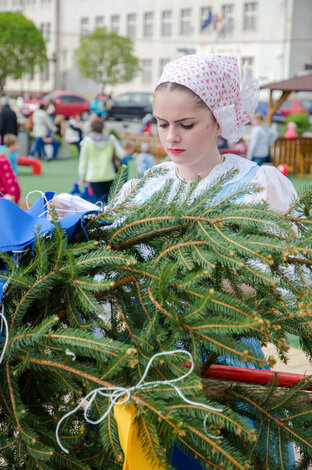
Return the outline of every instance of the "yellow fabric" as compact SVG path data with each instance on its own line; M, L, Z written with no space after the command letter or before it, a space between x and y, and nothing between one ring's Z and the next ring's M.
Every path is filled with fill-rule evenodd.
M152 466L150 462L145 455L140 441L138 437L138 427L133 421L135 410L135 405L127 408L126 405L114 405L114 417L117 423L119 439L124 455L124 461L123 470L155 470L155 466Z

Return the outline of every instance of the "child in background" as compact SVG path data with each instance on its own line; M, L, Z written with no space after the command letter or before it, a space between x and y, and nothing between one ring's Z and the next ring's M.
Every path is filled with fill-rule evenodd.
M13 202L18 203L20 198L21 192L19 184L16 176L12 169L9 159L7 158L5 154L1 154L0 157L0 197L11 200Z
M144 177L143 176L145 172L145 171L152 167L155 163L155 158L150 152L150 147L148 143L142 143L141 146L141 153L137 155L136 160L137 166L138 178Z
M131 140L124 140L122 143L123 156L122 160L122 164L127 165L127 176L128 180L132 179L137 177L137 171L136 162L134 159L134 154L135 146L133 141Z
M16 135L12 134L6 134L4 137L3 142L5 146L5 152L11 164L12 169L16 176L18 173L18 161L17 163L18 155L18 139Z

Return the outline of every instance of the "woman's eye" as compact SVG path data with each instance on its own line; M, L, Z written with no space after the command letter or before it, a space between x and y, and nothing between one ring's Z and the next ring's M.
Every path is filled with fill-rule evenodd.
M163 124L158 123L158 127L163 128L165 128L169 125L166 123L161 123Z
M184 129L192 129L194 125L193 123L188 125L183 124L180 126Z

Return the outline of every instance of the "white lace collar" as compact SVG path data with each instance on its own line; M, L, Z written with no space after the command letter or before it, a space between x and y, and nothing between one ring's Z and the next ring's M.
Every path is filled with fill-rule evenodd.
M247 174L251 167L256 166L256 163L250 161L237 155L231 154L226 154L224 160L214 167L208 175L200 181L199 185L208 186L212 183L211 182L218 178L225 173L236 168L240 170L232 177L231 182L235 182L241 179ZM173 162L165 162L152 168L161 168L167 170L166 178L170 178L174 181L176 180L180 182L180 180L177 176L176 172L177 164Z

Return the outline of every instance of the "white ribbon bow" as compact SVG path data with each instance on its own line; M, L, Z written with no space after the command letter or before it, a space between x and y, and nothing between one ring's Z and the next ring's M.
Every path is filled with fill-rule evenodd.
M100 387L90 392L74 409L63 416L59 421L56 428L56 439L60 447L66 453L70 452L60 443L59 432L62 422L77 411L80 407L84 407L84 416L87 422L91 424L98 424L106 418L114 405L120 406L126 403L130 398L132 392L154 388L161 385L171 386L186 403L197 406L203 407L209 411L222 412L223 410L200 403L189 400L174 383L183 380L191 374L194 368L194 364L192 356L188 351L179 349L167 352L161 352L154 355L149 361L142 377L138 384L129 388L119 387ZM179 377L170 380L156 381L143 383L146 376L153 361L158 357L166 355L172 355L175 354L183 354L188 356L191 362L191 366L187 373ZM110 399L110 403L106 412L97 420L91 420L88 416L89 409L96 398L97 394ZM206 417L204 423L204 428L206 428ZM209 436L213 438L218 438L214 436ZM123 395L124 399L120 400Z

